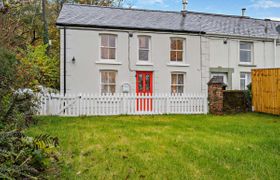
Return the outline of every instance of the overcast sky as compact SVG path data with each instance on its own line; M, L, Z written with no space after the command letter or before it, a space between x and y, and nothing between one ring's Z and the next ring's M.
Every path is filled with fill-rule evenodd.
M247 8L247 15L252 17L259 18L269 18L274 19L280 21L280 0L189 0L188 9L192 11L218 13L236 15L241 15L241 8ZM182 7L182 0L127 0L130 1L134 8L154 9L165 10L171 10L180 11Z

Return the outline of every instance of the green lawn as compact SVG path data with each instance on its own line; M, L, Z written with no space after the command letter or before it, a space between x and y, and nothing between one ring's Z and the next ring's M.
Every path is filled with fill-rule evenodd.
M28 131L28 135L37 135L43 133L48 133L54 136L58 136L60 140L61 158L61 173L59 178L66 179L280 179L280 117L260 114L251 113L231 116L213 116L209 115L187 116L183 115L151 116L84 117L78 118L46 117L40 117L38 126L31 127Z

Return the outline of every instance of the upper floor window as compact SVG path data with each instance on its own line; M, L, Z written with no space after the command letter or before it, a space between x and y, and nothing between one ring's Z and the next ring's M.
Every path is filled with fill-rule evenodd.
M171 93L184 93L184 75L186 74L182 73L172 73L171 76Z
M100 35L101 37L101 59L110 60L115 60L116 58L116 38L117 36L115 35L104 34Z
M170 57L170 61L177 62L183 62L184 50L184 39L180 38L171 38L171 46Z
M116 89L116 76L117 72L115 71L101 71L101 92L102 94L106 94L111 93L111 94L115 93Z
M253 51L253 43L249 42L240 42L240 62L243 63L252 63Z
M150 37L148 36L140 36L138 37L139 45L139 60L142 61L149 61L150 57Z

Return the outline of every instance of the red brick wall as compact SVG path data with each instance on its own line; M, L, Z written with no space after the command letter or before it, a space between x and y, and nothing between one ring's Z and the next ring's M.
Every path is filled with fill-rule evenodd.
M223 98L224 84L222 83L210 83L208 84L208 88L209 112L212 114L219 115L223 115Z

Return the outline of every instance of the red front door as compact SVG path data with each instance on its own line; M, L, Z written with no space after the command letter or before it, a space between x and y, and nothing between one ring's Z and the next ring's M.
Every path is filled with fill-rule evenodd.
M151 96L153 92L153 72L141 71L137 71L136 74L136 94L140 96ZM137 102L137 110L140 111L151 111L152 109L152 99L150 98L142 98L144 97L137 99L136 104Z

